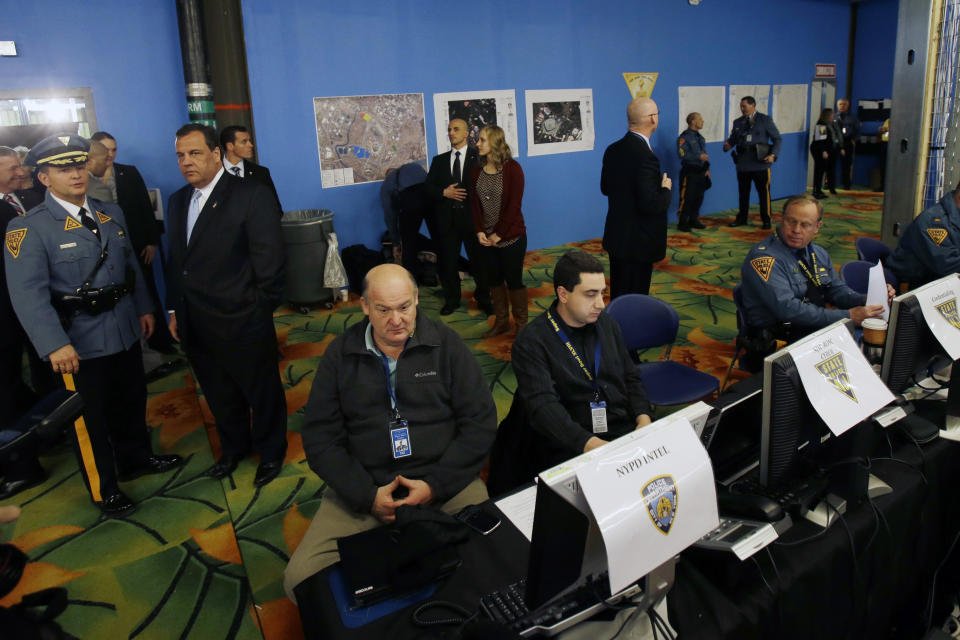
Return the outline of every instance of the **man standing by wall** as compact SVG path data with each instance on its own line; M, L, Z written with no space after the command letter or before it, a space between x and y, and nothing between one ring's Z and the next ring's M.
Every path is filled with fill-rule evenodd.
M478 161L477 151L467 145L468 125L463 119L455 118L448 124L448 137L452 150L436 156L432 160L426 183L433 199L437 204L435 214L440 267L440 276L445 302L439 314L448 316L460 306L461 289L458 265L461 243L465 246L475 280L474 297L480 309L489 316L494 313L484 269L480 265L480 246L473 226L466 178L470 176L470 171Z
M167 296L171 333L181 341L213 414L223 450L219 460L208 473L218 479L233 473L239 462L253 448L261 457L253 484L260 487L279 475L286 449L287 406L277 364L277 343L272 313L281 301L285 256L279 214L273 194L263 185L227 174L222 165L214 130L203 125L187 124L176 132L176 153L181 172L189 184L171 195L167 208L170 228L167 270Z
M154 303L154 312L158 320L154 334L148 341L150 347L163 353L173 353L173 341L163 321L164 315L163 307L160 302L153 274L153 263L160 240L160 229L154 214L154 209L143 179L135 166L115 162L118 146L116 139L109 132L99 131L91 135L91 140L99 142L107 149L107 166L100 180L110 189L113 196L109 201L117 204L123 212L127 222L128 232L139 262L149 294Z
M850 99L843 98L837 101L837 113L836 120L843 137L843 145L840 151L841 177L840 182L844 190L850 190L852 183L852 171L855 152L856 140L859 135L860 124L855 114L850 111Z
M779 154L781 145L781 136L772 119L768 115L757 112L755 99L748 95L740 101L741 116L734 121L730 136L725 142L723 148L724 152L734 149L733 157L736 167L739 192L739 212L734 222L729 225L734 227L748 224L749 203L751 183L755 185L758 192L762 229L771 229L770 209L771 205L770 188L771 166Z
M685 117L688 127L678 138L678 152L681 162L681 188L679 210L678 231L689 231L693 228L704 229L705 225L698 220L705 190L708 188L710 178L709 157L705 149L706 142L700 132L705 124L700 113L694 112Z
M610 299L629 293L648 294L650 285L653 264L666 256L667 222L667 210L670 203L672 182L665 172L661 175L659 160L653 152L649 139L658 126L658 107L651 98L638 97L627 106L628 130L624 137L610 145L604 153L601 180L601 192L608 197L608 208L602 245L610 257Z
M257 164L252 161L254 146L250 134L244 126L233 125L224 128L220 134L220 146L223 157L223 167L230 173L242 179L260 183L269 189L272 193L281 216L283 210L268 168Z

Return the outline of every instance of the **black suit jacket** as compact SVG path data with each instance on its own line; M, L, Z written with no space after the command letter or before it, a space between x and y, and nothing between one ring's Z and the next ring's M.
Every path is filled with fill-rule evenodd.
M666 256L667 224L667 211L671 198L670 190L661 186L660 162L647 144L636 134L629 132L623 138L610 145L604 152L601 181L601 190L608 198L608 208L603 239L603 248L616 259L640 262L657 262Z
M136 166L114 163L114 171L117 193L117 203L123 212L131 242L138 255L147 245L158 245L160 240L160 231L145 183Z
M451 169L451 151L440 154L434 157L431 163L426 182L428 192L437 204L436 210L437 226L438 233L445 233L454 227L454 215L464 215L470 218L469 191L470 173L474 166L479 164L477 150L467 146L459 181L453 177ZM467 197L461 204L443 196L443 190L455 182L459 182L459 186L468 190Z
M3 247L0 259L0 347L10 346L18 342L23 342L26 337L10 301L9 293L6 278L4 261L11 258L7 250ZM7 224L19 215L16 209L11 205L0 199L0 232L6 233ZM25 210L28 211L43 201L33 190L23 190L15 192Z
M186 238L187 212L194 188L188 184L170 196L168 203L167 309L175 310L181 342L188 350L190 336L200 336L206 348L257 341L266 331L273 331L272 313L281 301L283 291L285 254L280 225L280 216L272 193L261 184L236 178L225 172L211 193L199 215L188 244Z
M243 161L244 171L243 179L263 185L269 188L276 202L276 205L282 217L283 210L275 186L273 182L268 168L245 159Z

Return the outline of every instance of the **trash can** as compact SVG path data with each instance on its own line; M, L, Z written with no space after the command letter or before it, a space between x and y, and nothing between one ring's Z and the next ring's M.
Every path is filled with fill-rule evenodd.
M284 297L292 307L299 307L302 312L307 312L310 305L323 303L328 308L332 308L334 299L334 290L324 287L324 271L328 247L327 236L333 232L333 212L325 209L310 209L285 212L280 220L286 251L286 276Z

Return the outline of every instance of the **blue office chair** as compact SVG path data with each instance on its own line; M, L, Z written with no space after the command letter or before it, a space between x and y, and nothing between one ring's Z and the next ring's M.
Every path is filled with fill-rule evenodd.
M845 263L840 269L840 277L850 288L859 293L867 294L869 276L869 269L876 265L876 261L872 262L860 260ZM883 269L886 282L890 284L896 291L899 287L899 282L895 275L885 267Z
M878 260L885 264L886 258L891 254L891 249L883 243L870 237L860 236L855 241L855 245L859 259L865 261L875 264Z
M689 403L718 392L719 382L716 377L696 370L683 364L669 360L671 348L676 339L679 326L678 314L668 303L650 296L639 294L629 294L618 297L610 303L607 310L620 326L626 346L634 354L637 350L668 345L664 361L640 362L637 366L651 404L658 406L669 406Z

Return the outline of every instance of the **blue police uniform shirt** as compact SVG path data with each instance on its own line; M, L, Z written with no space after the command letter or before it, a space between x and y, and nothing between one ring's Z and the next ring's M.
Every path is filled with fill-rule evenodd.
M960 213L954 199L954 192L949 192L937 203L927 208L908 225L900 239L896 248L887 259L886 264L901 281L908 282L914 287L950 274L960 272Z
M763 161L763 157L758 158L752 147L757 144L770 144L769 154L779 157L782 141L781 136L772 119L768 115L755 111L752 124L747 116L741 116L734 121L730 136L726 142L735 147L737 153L734 158L738 172L755 171L761 171L769 169L771 165ZM749 147L741 153L743 147Z
M705 153L706 145L705 139L699 132L688 128L679 136L678 143L678 154L680 158L682 168L700 168L709 166L709 162L701 160L700 155Z
M847 309L865 304L866 296L855 292L839 279L828 253L822 246L811 243L804 249L797 250L790 247L781 240L778 233L774 232L750 249L741 268L743 306L748 326L759 328L772 328L786 321L799 328L818 329L850 316ZM798 262L800 254L805 256L807 266L819 279L826 301L838 308L828 309L804 300L809 280Z
M21 323L38 353L45 359L58 348L71 344L81 358L102 357L127 350L139 340L141 333L139 317L153 312L120 207L88 197L87 203L100 231L100 239L67 212L48 191L43 202L22 217L15 218L8 223L4 249L8 254L4 261L11 301ZM91 281L92 288L124 284L128 267L133 268L136 277L134 292L122 298L112 310L94 316L82 313L74 318L68 330L64 329L51 302L51 292L71 293L80 287L99 259L101 248L106 248L106 259Z

